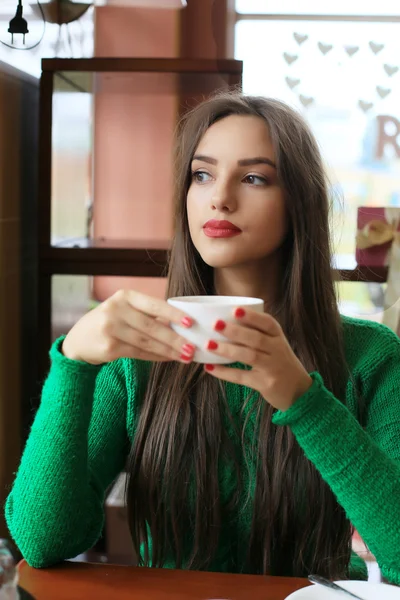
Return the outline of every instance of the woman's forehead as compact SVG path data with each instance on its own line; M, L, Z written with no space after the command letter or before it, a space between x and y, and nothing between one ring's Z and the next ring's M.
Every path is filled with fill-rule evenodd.
M234 158L240 160L257 156L265 156L274 161L274 151L267 124L261 117L250 115L230 115L222 119L211 125L205 133L196 148L195 155L203 155L222 160L225 157Z

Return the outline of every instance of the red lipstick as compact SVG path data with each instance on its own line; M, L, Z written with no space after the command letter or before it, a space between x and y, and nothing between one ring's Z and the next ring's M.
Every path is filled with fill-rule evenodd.
M241 233L241 229L239 228L229 221L225 220L217 220L213 219L206 222L203 227L203 230L206 236L216 238L221 238L232 237L237 235Z

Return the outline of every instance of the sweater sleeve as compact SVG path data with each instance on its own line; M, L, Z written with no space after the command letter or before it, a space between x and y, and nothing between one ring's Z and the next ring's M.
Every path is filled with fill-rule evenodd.
M400 584L400 420L399 416L400 340L393 335L390 353L386 354L384 360L377 360L378 367L370 375L363 394L368 410L367 422L364 430L350 411L327 389L319 373L311 373L313 382L309 390L303 395L285 412L277 411L273 417L275 425L286 425L290 427L309 460L313 463L333 491L348 517L376 558L384 577L395 584Z
M124 467L128 446L126 427L127 399L122 360L100 366L96 366L66 358L60 351L63 337L54 343L51 352L51 368L43 388L41 402L33 423L11 491L6 501L5 510L6 521L13 538L27 562L34 567L45 567L75 556L91 548L101 535L104 519L103 505L106 489Z

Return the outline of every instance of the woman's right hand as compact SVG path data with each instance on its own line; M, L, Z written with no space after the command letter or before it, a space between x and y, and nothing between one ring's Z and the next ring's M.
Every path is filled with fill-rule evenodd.
M173 331L169 325L170 321L190 328L194 321L180 310L170 305L164 300L155 298L130 290L120 290L104 302L81 318L70 331L63 342L62 351L67 358L97 365L113 361L121 357L126 357L154 361L169 361L176 360L187 364L191 362L195 349L193 345Z

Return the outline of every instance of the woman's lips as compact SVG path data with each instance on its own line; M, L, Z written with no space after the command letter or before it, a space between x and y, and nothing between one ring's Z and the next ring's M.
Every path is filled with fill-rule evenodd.
M203 229L206 236L214 238L223 238L232 237L237 235L241 233L241 230L234 224L227 220L223 220L211 219L204 224Z
M212 227L204 227L203 230L206 236L214 238L224 238L236 236L240 234L242 230L236 229L224 229Z

